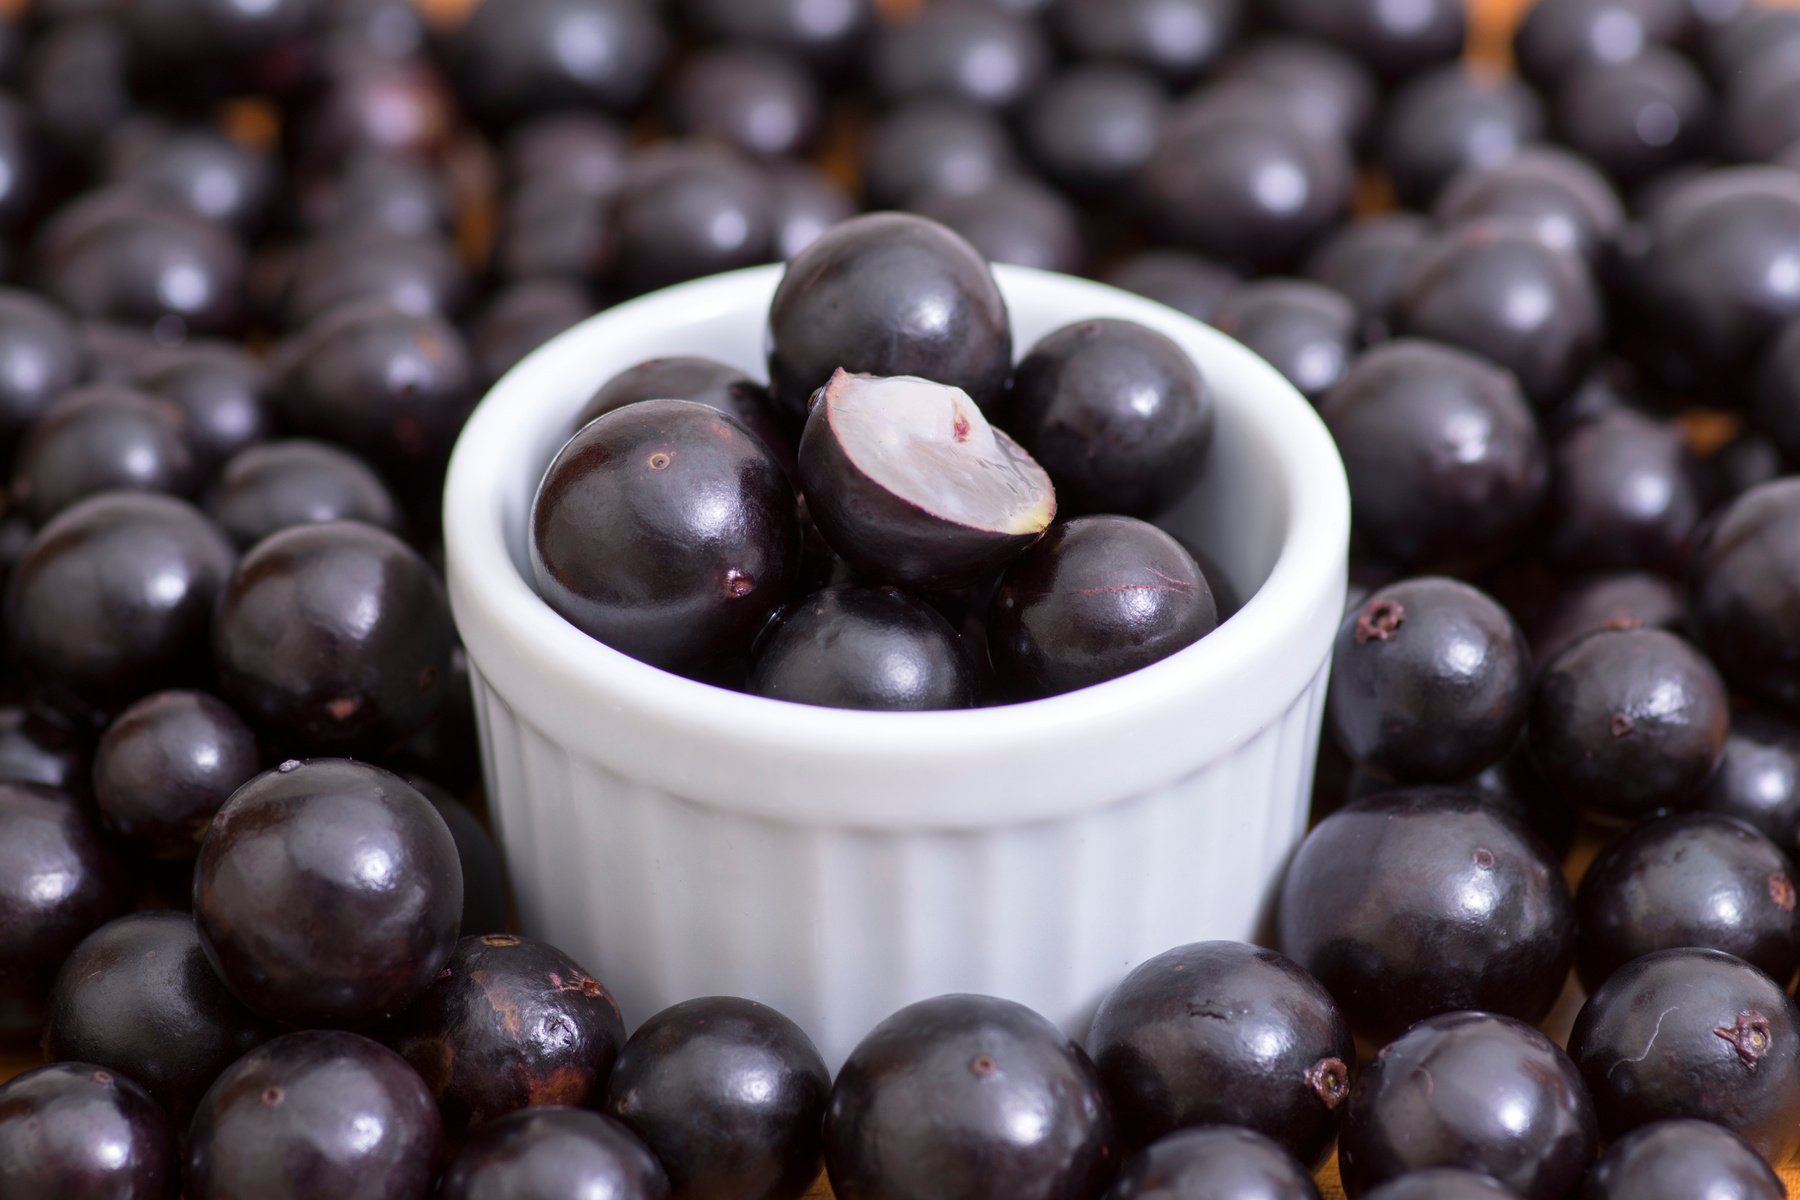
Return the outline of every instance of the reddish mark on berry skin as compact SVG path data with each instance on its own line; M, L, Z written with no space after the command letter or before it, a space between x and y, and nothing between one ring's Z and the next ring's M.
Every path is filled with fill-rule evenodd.
M1613 714L1609 720L1609 731L1614 738L1624 737L1632 733L1635 727L1634 722L1628 714L1620 712Z
M1794 884L1786 874L1778 872L1769 876L1768 883L1770 896L1773 902L1784 911L1793 911L1796 905L1796 890Z
M271 1108L277 1107L283 1102L285 1095L283 1089L278 1086L270 1086L264 1090L261 1096L261 1101L264 1106Z
M649 468L655 471L666 470L672 463L672 455L665 451L652 452L647 461Z
M334 720L343 721L353 716L361 707L361 700L350 697L342 697L328 702L325 707Z
M1608 618L1602 625L1603 629L1615 631L1629 630L1641 628L1646 624L1640 617L1624 614L1619 614Z
M972 1060L970 1068L973 1073L980 1077L990 1077L998 1071L998 1064L990 1056L982 1055Z
M959 443L966 442L971 430L971 425L966 415L959 412L953 420L952 432L954 441Z
M750 575L735 568L726 570L722 591L727 598L737 599L747 595L755 588L755 581Z
M1495 863L1495 858L1491 851L1483 847L1475 850L1472 857L1475 864L1483 870L1491 869Z
M1771 1024L1766 1016L1756 1011L1739 1012L1735 1024L1717 1027L1713 1032L1718 1037L1732 1044L1743 1064L1753 1072L1772 1044Z
M110 1086L114 1081L114 1076L105 1070L92 1072L91 1079L96 1083L103 1086Z
M1349 1089L1349 1071L1347 1066L1340 1058L1328 1057L1318 1061L1306 1073L1307 1084L1328 1110L1335 1110L1347 1097Z
M1365 644L1372 640L1385 642L1392 639L1403 624L1406 618L1405 608L1399 601L1377 597L1367 602L1359 614L1354 627L1354 638L1358 644Z

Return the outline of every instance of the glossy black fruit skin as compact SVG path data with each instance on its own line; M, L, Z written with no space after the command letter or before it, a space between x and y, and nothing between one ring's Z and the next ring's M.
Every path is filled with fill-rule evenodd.
M266 538L245 555L220 601L213 631L214 662L223 693L238 711L289 749L372 755L398 744L425 724L440 708L447 690L454 631L442 582L426 561L392 534L354 520L290 527Z
M1575 578L1560 589L1555 602L1530 629L1534 660L1545 664L1578 638L1605 628L1627 628L1645 626L1679 632L1686 618L1681 588L1667 577L1641 572L1623 572Z
M1757 711L1735 711L1719 767L1697 802L1696 809L1738 818L1763 832L1792 859L1800 857L1800 729L1773 715Z
M1569 1050L1593 1096L1603 1135L1612 1141L1647 1123L1674 1117L1693 1117L1716 1122L1742 1137L1770 1162L1787 1162L1800 1142L1800 1012L1780 985L1744 962L1717 950L1684 948L1660 951L1634 960L1617 970L1585 1003L1570 1034ZM1658 1053L1645 1055L1645 1046L1656 1046Z
M1219 82L1234 87L1252 86L1263 89L1266 95L1288 105L1295 114L1322 135L1339 138L1359 149L1364 147L1372 132L1380 101L1378 82L1365 65L1343 52L1317 40L1272 33L1241 46L1222 67Z
M1050 48L1037 22L976 0L942 0L905 21L879 26L870 60L871 80L876 95L885 103L898 103L927 96L941 96L998 108L1012 107L1035 89L1050 69Z
M1147 250L1120 261L1104 276L1106 282L1158 301L1202 321L1208 321L1226 297L1240 282L1238 275L1229 268L1200 256L1177 250Z
M1125 66L1094 64L1074 67L1048 82L1030 101L1023 114L1023 136L1033 158L1051 179L1078 194L1103 194L1127 181L1149 159L1168 100L1162 87L1153 76Z
M0 288L0 445L11 447L80 376L83 365L75 330L67 316L35 294L21 289Z
M1784 479L1747 491L1713 519L1710 530L1696 551L1688 573L1690 617L1697 637L1717 666L1736 688L1781 707L1800 708L1800 609L1791 599L1800 584L1800 480Z
M585 285L548 278L520 281L496 292L472 319L468 332L468 347L475 362L483 393L533 350L594 313L597 305Z
M1363 354L1319 407L1344 459L1350 485L1355 533L1366 549L1404 568L1416 569L1453 562L1490 561L1505 552L1535 519L1549 482L1546 450L1534 418L1516 382L1503 371L1468 354L1430 343L1406 339L1384 343Z
M379 228L349 227L328 231L304 243L295 256L280 304L281 325L290 332L300 332L357 301L382 305L416 316L455 316L466 302L469 282L452 243L444 236L397 236Z
M227 1200L250 1195L276 1200L331 1196L347 1200L401 1200L426 1196L443 1154L443 1131L429 1092L404 1061L380 1044L349 1032L315 1030L288 1034L256 1048L227 1069L204 1097L189 1133L186 1183L188 1200Z
M832 1188L839 1200L975 1200L1001 1194L1021 1200L1084 1200L1102 1189L1118 1168L1119 1150L1112 1121L1095 1068L1078 1046L1047 1020L1017 1003L985 996L947 995L909 1005L880 1023L857 1047L840 1070L832 1090L824 1127L825 1159ZM1020 1111L1034 1114L1028 1134L1013 1116Z
M225 343L199 342L165 350L145 362L132 378L132 386L171 403L184 419L184 432L199 472L209 475L234 454L271 436L274 424L269 402L267 372L258 360L236 347Z
M386 58L352 48L325 52L327 56L300 92L292 96L283 128L290 158L303 170L329 170L363 156L379 156L433 164L445 155L459 119L453 99L438 71L422 57Z
M1426 247L1413 261L1394 303L1393 324L1396 334L1443 342L1483 356L1512 372L1531 401L1541 409L1548 409L1573 391L1586 374L1599 347L1604 321L1599 295L1581 260L1543 244L1533 228L1511 218L1494 218L1455 226Z
M1615 820L1634 820L1690 805L1712 774L1722 754L1729 723L1729 702L1725 684L1706 657L1679 636L1657 629L1604 629L1577 640L1540 668L1530 716L1531 752L1539 770L1564 799L1588 815Z
M844 584L828 587L789 607L759 639L751 666L747 691L770 698L830 707L881 710L925 710L967 708L976 702L976 673L954 628L929 605L895 588Z
M1522 1200L1517 1195L1486 1174L1452 1168L1432 1168L1399 1177L1365 1194L1362 1200Z
M1789 460L1800 460L1800 320L1786 324L1769 346L1755 377L1751 413L1752 422L1773 441L1783 457Z
M1021 167L1008 127L994 114L970 103L940 99L924 99L901 106L873 121L862 140L859 171L864 200L870 208L903 208L922 196L971 193L1017 173Z
M1359 1034L1388 1038L1424 1017L1461 1009L1482 1009L1534 1022L1548 1013L1563 985L1574 950L1573 907L1558 864L1544 845L1523 823L1465 790L1421 787L1377 794L1350 805L1322 821L1303 841L1284 878L1278 904L1276 945L1327 987Z
M435 1194L441 1200L519 1200L568 1195L590 1195L611 1200L669 1200L670 1190L666 1173L646 1147L617 1122L597 1113L566 1107L546 1107L512 1113L479 1129L465 1142L444 1175Z
M1675 53L1652 46L1628 61L1593 66L1573 73L1555 92L1555 125L1562 141L1625 187L1640 184L1688 159L1705 147L1712 123L1713 105L1704 80L1691 64Z
M1244 284L1227 296L1214 313L1211 324L1236 338L1277 368L1307 399L1315 403L1342 379L1359 343L1359 313L1350 300L1322 285L1302 280L1268 279Z
M1217 625L1217 609L1209 584L1194 561L1172 537L1145 522L1121 516L1089 516L1061 522L1006 568L989 614L989 646L1001 686L1019 699L1049 696L1104 682L1150 665L1200 640Z
M971 193L921 194L909 205L920 215L943 224L963 237L988 261L1076 274L1085 271L1089 255L1080 212L1062 193L1025 175L1000 178Z
M1186 1127L1220 1124L1247 1127L1270 1138L1307 1167L1316 1169L1327 1156L1342 1116L1342 1103L1349 1092L1355 1052L1350 1027L1325 989L1297 965L1275 951L1233 942L1202 942L1170 950L1138 966L1101 1002L1087 1041L1127 1150L1135 1150Z
M795 459L795 442L776 419L767 388L732 366L700 356L674 356L647 360L621 372L603 384L575 418L574 428L578 430L589 422L619 408L644 400L667 399L694 401L730 415L754 432L783 464L791 470Z
M1496 165L1541 136L1545 122L1542 103L1528 87L1516 79L1487 73L1458 64L1434 69L1411 80L1391 101L1378 138L1378 157L1404 206L1429 209L1444 184L1461 172Z
M1577 892L1577 970L1590 994L1623 963L1657 950L1681 947L1703 947L1725 951L1750 963L1778 981L1789 981L1800 962L1800 922L1795 913L1796 888L1787 856L1774 842L1739 820L1713 813L1686 813L1649 821L1620 835L1603 849L1584 875Z
M731 47L704 50L686 60L671 83L669 104L676 133L720 141L751 155L773 159L804 156L818 136L821 123L822 98L811 74L793 58L757 48Z
M811 397L838 369L881 376L912 375L962 389L984 408L1000 399L1011 371L1012 344L1006 306L986 262L962 238L942 226L919 217L891 212L855 217L828 232L789 264L770 309L769 364L773 401L786 419L798 423Z
M445 50L459 97L480 120L498 126L557 109L593 106L618 111L629 111L646 94L666 53L668 39L653 5L632 0L485 0L455 32ZM579 55L563 49L574 44L583 48Z
M1680 574L1712 497L1700 462L1688 448L1681 426L1627 409L1617 409L1579 423L1559 435L1551 447L1553 483L1545 511L1554 515L1547 531L1547 554L1570 567L1598 571L1642 569Z
M292 760L244 785L213 821L194 871L194 914L208 958L235 995L261 1016L292 1025L364 1027L407 1008L438 976L455 943L463 900L460 868L452 835L427 800L396 775L347 760L321 759L299 764Z
M729 415L690 400L655 400L629 405L583 427L551 463L532 507L530 554L536 587L550 605L588 635L642 661L690 676L720 670L745 656L770 615L785 602L798 568L800 533L793 491L781 464L753 432ZM735 515L726 535L716 533L713 509L722 495Z
M1677 188L1649 214L1647 248L1632 267L1629 296L1640 344L1634 357L1667 387L1722 397L1734 404L1743 402L1733 387L1751 371L1760 353L1788 319L1800 314L1800 296L1768 280L1767 264L1800 252L1800 180L1789 170L1771 167L1734 167L1707 172Z
M1550 147L1528 147L1496 165L1466 171L1452 178L1437 196L1432 215L1440 224L1451 225L1486 218L1507 218L1524 224L1549 248L1577 255L1595 269L1607 265L1625 224L1623 204L1605 177L1579 157Z
M621 1051L608 1085L604 1110L632 1129L668 1171L673 1194L686 1200L796 1200L808 1190L820 1170L822 1125L832 1076L810 1039L797 1025L766 1005L729 996L685 1001L659 1013L639 1028Z
M995 418L1049 472L1056 486L1058 511L1067 517L1100 512L1147 518L1173 505L1195 485L1212 440L1217 403L1193 358L1166 335L1131 321L1098 318L1066 326L1042 337L1017 365L1010 390Z
M478 399L474 365L458 330L440 317L361 305L343 308L315 323L281 352L276 368L276 405L286 427L297 434L335 442L376 464L401 483L435 482L456 437Z
M1129 1161L1105 1196L1103 1200L1180 1200L1195 1196L1228 1200L1317 1200L1319 1193L1305 1170L1276 1144L1250 1129L1217 1127L1182 1130L1163 1138Z
M1364 1069L1351 1092L1339 1145L1339 1161L1347 1192L1358 1196L1382 1183L1415 1170L1437 1166L1460 1167L1489 1174L1527 1200L1556 1200L1570 1195L1597 1154L1598 1134L1594 1108L1573 1062L1544 1034L1519 1020L1487 1013L1456 1012L1425 1019L1388 1046Z
M1616 1142L1590 1172L1581 1200L1680 1200L1699 1195L1727 1197L1731 1200L1786 1200L1787 1190L1770 1165L1740 1137L1708 1120L1674 1119L1645 1125Z
M267 216L279 183L276 166L266 151L254 149L223 134L203 127L166 124L154 118L143 118L120 129L105 147L103 174L107 182L136 186L189 210L202 218L235 228L246 235L257 233Z
M201 477L179 412L169 403L133 389L110 384L94 384L70 390L23 436L13 468L10 492L13 507L40 526L78 501L105 491L162 492L186 497L195 489Z
M184 1129L201 1099L218 1075L245 1053L275 1035L275 1027L255 1017L230 994L207 961L192 920L184 913L141 912L109 922L84 939L63 965L52 994L43 1044L50 1058L90 1062L139 1082L178 1128Z
M463 906L459 925L460 937L504 933L509 926L510 891L503 857L480 817L466 804L439 785L415 775L408 775L406 780L430 802L451 833L464 881Z
M134 1082L92 1063L57 1062L25 1072L0 1086L0 1190L11 1200L172 1200L180 1190L181 1174L174 1129L149 1096Z
M610 209L618 253L611 272L617 284L631 294L770 260L773 252L773 216L767 179L755 162L723 147L700 143L669 142L637 157Z
M1277 0L1271 7L1277 20L1294 31L1338 45L1390 80L1404 78L1432 65L1457 58L1463 47L1466 24L1465 8L1454 0L1435 0L1417 7L1400 9L1372 0Z
M76 316L158 328L175 337L236 334L245 320L245 249L232 232L169 202L114 187L67 206L38 234L28 275L45 295Z
M192 862L212 819L236 789L261 771L261 754L252 729L227 705L204 692L167 691L152 694L132 704L109 726L94 752L93 787L98 816L109 831L158 861Z
M1445 783L1472 776L1500 760L1522 735L1531 695L1531 659L1523 633L1503 607L1475 588L1449 579L1426 577L1399 582L1377 591L1345 618L1337 636L1327 708L1328 727L1344 752L1375 775L1405 783Z
M514 1110L543 1105L599 1105L613 1064L625 1039L624 1024L613 996L581 966L550 945L507 934L496 933L462 938L416 1003L382 1029L381 1038L415 1067L435 1097L452 1138Z
M1320 244L1303 266L1303 274L1349 299L1358 310L1363 338L1374 343L1389 337L1391 311L1413 260L1431 241L1434 229L1429 220L1415 213L1390 212L1363 216L1345 224Z
M675 7L693 30L710 39L736 44L762 45L799 54L815 67L829 73L850 67L875 23L875 10L871 0L837 0L833 3L819 3L808 0L684 0Z
M455 221L455 203L445 177L431 166L395 156L366 152L336 168L295 180L297 219L310 235L326 237L343 230L378 230L402 237L426 237L451 232Z
M1236 0L1052 0L1044 5L1050 25L1072 56L1084 59L1127 63L1152 70L1177 89L1193 83L1221 60L1236 39L1243 6Z
M1139 202L1152 228L1164 239L1218 260L1264 272L1291 267L1342 218L1349 206L1352 170L1347 148L1337 139L1320 136L1292 113L1255 92L1200 97L1172 113L1136 185ZM1273 176L1293 181L1292 191L1273 195L1257 181Z
M790 260L813 243L834 225L855 215L857 207L849 192L833 178L810 163L781 162L771 165L768 174L769 199L773 236L773 258L782 261Z
M401 533L403 521L399 506L378 474L355 456L330 444L302 439L286 439L250 445L225 463L203 501L207 512L241 549L247 550L271 534L299 525L355 520L392 532Z
M189 505L169 497L130 493L106 493L79 503L54 519L37 534L12 574L8 587L5 622L11 649L48 699L75 718L97 724L147 693L205 675L207 638L216 607L234 564L235 552L221 531Z
M129 882L96 823L74 797L40 784L0 783L0 1031L17 1034L37 1029L43 1020L46 999L62 962L84 936L129 907Z
M1674 45L1687 37L1692 17L1684 0L1569 0L1536 7L1527 12L1514 35L1514 50L1521 73L1539 87L1553 86L1576 72L1599 64L1625 61L1642 53L1647 47Z

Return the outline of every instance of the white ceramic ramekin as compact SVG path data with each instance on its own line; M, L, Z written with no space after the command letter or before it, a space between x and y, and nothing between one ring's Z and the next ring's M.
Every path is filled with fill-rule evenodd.
M741 994L772 1004L806 1027L834 1067L874 1023L907 1002L948 991L990 992L1027 1003L1081 1036L1097 999L1135 963L1186 940L1253 936L1281 866L1304 828L1332 637L1344 602L1349 514L1342 463L1316 414L1278 373L1233 341L1171 309L1103 285L1021 268L997 267L1020 353L1048 330L1089 317L1123 317L1163 330L1193 354L1218 396L1217 434L1201 485L1166 525L1210 551L1249 602L1204 641L1147 669L1091 689L1022 705L942 713L876 714L793 705L714 689L630 660L566 624L532 592L526 562L527 513L540 477L591 391L617 371L651 356L706 354L763 376L765 313L782 268L771 265L674 287L599 314L534 353L498 384L469 422L450 467L445 514L450 595L474 676L488 786L525 930L559 945L598 974L634 1021L697 994Z

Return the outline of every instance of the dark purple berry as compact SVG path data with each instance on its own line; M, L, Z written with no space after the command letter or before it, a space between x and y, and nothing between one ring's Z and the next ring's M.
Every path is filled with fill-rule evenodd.
M1792 859L1800 857L1800 729L1766 712L1735 711L1718 769L1699 797L1697 809L1737 818L1760 830Z
M349 520L358 521L397 533L401 531L403 521L399 506L378 474L354 455L329 444L301 439L269 441L247 447L226 462L204 500L204 508L241 549L248 549L274 533L295 526Z
M1522 631L1500 605L1473 587L1448 579L1427 577L1403 581L1377 591L1345 618L1337 636L1327 708L1327 725L1345 754L1377 776L1406 783L1453 782L1471 776L1499 761L1520 739L1531 699L1531 659Z
M149 1096L134 1081L89 1062L57 1062L25 1072L0 1087L0 1193L12 1200L171 1200L182 1188L175 1129Z
M972 707L976 700L976 671L955 629L927 603L895 588L842 584L821 590L787 608L761 636L751 663L748 692L790 702L841 708L884 710L934 710Z
M1602 629L1570 644L1540 669L1530 716L1532 757L1548 782L1567 803L1585 813L1611 820L1635 820L1692 805L1720 761L1729 724L1727 688L1710 662L1684 639L1658 628Z
M709 997L680 1003L647 1020L621 1050L607 1087L605 1110L639 1136L668 1171L673 1195L691 1200L796 1200L818 1177L821 1157L821 1129L832 1078L811 1040L798 1026L774 1009L743 998Z
M1001 1193L1017 1200L1088 1200L1110 1180L1119 1165L1114 1126L1094 1067L1078 1046L1050 1022L1022 1005L986 996L946 995L912 1004L881 1022L857 1047L841 1069L832 1090L824 1127L825 1161L837 1200L986 1200Z
M1273 1141L1249 1129L1219 1126L1179 1131L1156 1142L1128 1162L1102 1200L1184 1200L1188 1197L1220 1198L1224 1200L1317 1200L1319 1192L1303 1167Z
M1684 1200L1696 1196L1719 1196L1739 1200L1786 1200L1787 1190L1770 1165L1744 1140L1728 1130L1707 1120L1674 1119L1647 1124L1616 1142L1591 1171L1583 1194L1584 1200Z
M139 1082L178 1128L184 1128L213 1080L241 1056L276 1034L274 1028L251 1014L228 991L207 960L192 920L184 913L142 912L109 922L84 939L64 964L52 993L44 1046L50 1058L94 1063Z
M157 492L185 496L193 492L201 479L184 418L174 405L137 390L110 384L94 384L70 390L23 436L13 468L10 497L15 508L40 526L80 500L108 491Z
M568 1107L547 1107L512 1113L477 1130L461 1147L439 1184L436 1196L441 1200L529 1200L570 1195L601 1197L605 1200L667 1200L671 1195L667 1175L647 1148L618 1122L597 1113Z
M1569 1050L1591 1092L1604 1137L1614 1141L1644 1125L1676 1116L1710 1120L1741 1136L1770 1162L1787 1162L1800 1140L1800 1012L1781 986L1755 968L1721 951L1682 947L1639 957L1615 971L1585 1003L1569 1037Z
M203 1100L189 1134L186 1180L187 1200L229 1200L249 1196L329 1196L344 1200L419 1200L428 1195L444 1149L443 1131L429 1092L403 1060L379 1044L352 1033L319 1030L287 1034L248 1053L220 1076Z
M383 1031L382 1038L416 1068L436 1098L452 1138L514 1110L546 1105L599 1106L626 1031L611 993L574 961L548 944L497 933L462 938L418 1000Z
M129 706L107 729L94 753L93 788L98 816L111 833L160 861L192 862L213 818L232 794L261 770L261 756L253 731L228 705L202 692L166 691L151 694Z
M1182 1128L1215 1124L1247 1127L1267 1136L1307 1166L1317 1167L1327 1156L1341 1118L1355 1057L1350 1028L1322 985L1277 952L1233 942L1202 942L1168 951L1136 967L1099 1005L1087 1042L1127 1148L1140 1148Z
M454 840L427 800L396 775L346 760L322 759L300 764L292 760L241 787L213 821L194 871L194 914L208 958L237 997L258 1014L292 1025L366 1026L405 1009L436 979L454 945L462 906L462 882Z
M1421 787L1376 794L1328 816L1304 839L1284 879L1278 903L1276 945L1326 986L1359 1033L1389 1038L1424 1017L1462 1009L1482 1009L1532 1022L1547 1014L1565 982L1574 942L1572 903L1558 864L1543 843L1521 821L1466 790Z

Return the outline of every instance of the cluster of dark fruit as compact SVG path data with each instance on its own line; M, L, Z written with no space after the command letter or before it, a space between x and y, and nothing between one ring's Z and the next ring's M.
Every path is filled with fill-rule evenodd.
M1727 0L1542 0L1516 38L1517 78L1463 66L1460 0L932 0L908 20L879 20L868 0L488 0L440 36L403 0L40 0L0 22L0 559L6 578L0 717L0 1032L44 1036L54 1064L0 1088L0 1196L503 1196L796 1196L822 1155L842 1200L1311 1198L1307 1173L1338 1135L1347 1188L1368 1200L1779 1197L1770 1169L1800 1141L1794 857L1800 836L1800 481L1800 264L1800 13ZM1099 273L1233 332L1318 401L1350 472L1357 580L1332 684L1326 815L1294 860L1277 911L1280 949L1188 946L1140 966L1101 1008L1086 1051L1017 1005L969 996L928 1001L883 1023L832 1082L799 1030L748 1001L700 1000L652 1018L632 1039L594 978L552 947L508 936L497 854L463 798L475 788L468 691L437 568L437 495L447 452L481 388L540 341L616 298L732 266L911 246L844 304L899 326L830 330L812 288L783 289L769 389L691 361L623 377L594 403L628 446L678 421L785 520L796 490L880 500L878 526L851 530L827 503L775 531L770 565L697 560L719 591L670 616L730 632L700 654L663 628L636 631L689 671L743 670L768 693L892 705L901 682L807 659L828 626L945 652L925 665L935 704L1056 691L1131 668L1111 640L1084 661L1062 635L1093 613L1025 615L1066 569L1117 583L1116 553L1175 555L1153 530L1155 476L1084 476L1050 405L1095 342L1155 359L1135 329L1073 327L1014 367L981 258ZM923 375L928 408L992 450L1006 427L1053 478L1066 523L1014 561L1016 642L968 583L1049 520L1048 487L1009 451L1030 503L908 508L919 474L868 457L874 396ZM952 298L964 333L888 362L858 352ZM755 653L718 608L825 589ZM1572 898L1557 866L1578 816L1619 827ZM1537 1031L1573 965L1590 993L1564 1053ZM962 652L974 611L1019 655L998 687ZM856 198L802 157L831 143L858 134ZM1385 179L1402 209L1348 219L1357 164ZM982 568L905 557L922 515ZM940 224L885 218L818 240L858 206L907 208ZM817 406L818 434L800 438L804 401L841 366L853 371ZM1350 1031L1389 1045L1357 1073Z
M769 316L769 388L703 357L649 360L606 382L577 418L578 430L546 471L531 513L530 558L539 591L554 608L591 636L655 666L792 702L882 710L962 708L986 700L1037 698L1096 684L1158 661L1204 637L1220 617L1212 583L1183 544L1149 522L1197 484L1213 431L1213 400L1193 359L1169 337L1133 321L1090 320L1043 337L1014 369L1007 309L988 265L960 235L925 217L887 212L838 223L791 260Z

